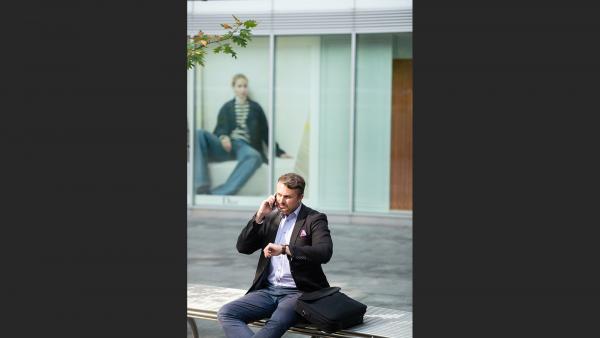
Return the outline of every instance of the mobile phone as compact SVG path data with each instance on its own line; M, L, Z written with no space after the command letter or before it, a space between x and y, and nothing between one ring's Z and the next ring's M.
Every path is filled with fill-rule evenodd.
M276 193L272 196L274 197L274 201L271 206L273 208L279 208L278 205L276 197L277 194Z

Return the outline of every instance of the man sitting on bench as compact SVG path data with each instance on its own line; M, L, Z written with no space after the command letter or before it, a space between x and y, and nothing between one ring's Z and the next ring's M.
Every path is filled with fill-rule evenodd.
M281 337L291 326L295 325L300 317L295 312L296 299L304 292L313 291L330 286L321 266L331 259L333 247L326 215L301 204L306 183L301 176L293 173L287 173L278 179L276 194L265 199L254 216L242 230L237 241L237 250L244 254L251 254L262 248L253 284L248 292L242 297L223 306L218 312L218 319L228 338L267 337ZM264 327L255 334L246 324L265 318L269 318Z

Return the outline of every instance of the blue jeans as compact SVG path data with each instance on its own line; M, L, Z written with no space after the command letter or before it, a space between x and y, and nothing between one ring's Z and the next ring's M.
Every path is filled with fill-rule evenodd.
M295 311L295 307L297 299L302 293L297 289L270 286L266 288L253 291L238 299L224 305L218 312L218 320L224 330L225 334L228 338L247 338L252 337L256 338L261 337L279 338L292 326L298 321L299 317ZM255 333L248 327L247 323L265 318L269 318L265 326Z
M198 129L196 135L196 142L194 154L195 159L194 174L194 190L201 188L206 193L217 195L233 195L239 190L262 164L262 158L260 153L247 143L241 140L232 140L232 148L229 153L222 147L220 139L215 135L202 129ZM208 169L208 162L220 162L228 160L238 160L237 164L225 183L210 190L210 181Z

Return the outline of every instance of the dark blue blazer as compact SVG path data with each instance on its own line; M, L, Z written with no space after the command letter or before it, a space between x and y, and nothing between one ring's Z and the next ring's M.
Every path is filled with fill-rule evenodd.
M264 163L268 162L267 157L263 150L263 144L268 147L268 124L264 112L261 107L257 102L248 99L249 107L249 111L246 122L250 135L250 145L261 154ZM225 135L230 136L232 132L237 126L235 111L235 99L232 99L224 104L220 110L218 115L217 124L213 132L217 136ZM280 156L284 152L276 142L276 156Z

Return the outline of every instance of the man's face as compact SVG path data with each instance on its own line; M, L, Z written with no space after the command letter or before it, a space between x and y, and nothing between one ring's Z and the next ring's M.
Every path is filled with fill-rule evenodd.
M298 207L301 202L303 195L299 193L299 191L294 189L290 189L281 182L277 182L276 198L279 208L283 214L287 215L292 212Z
M234 90L235 94L237 97L245 99L247 97L248 93L247 82L244 78L239 78L235 81L234 86Z

